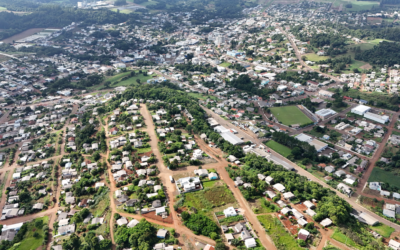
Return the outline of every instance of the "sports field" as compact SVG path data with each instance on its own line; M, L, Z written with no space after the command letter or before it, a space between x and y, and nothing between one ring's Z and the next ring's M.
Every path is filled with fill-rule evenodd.
M270 109L272 113L282 124L287 125L299 124L300 126L304 124L306 124L312 122L312 120L305 115L298 107L294 106L285 106L283 107L274 107Z

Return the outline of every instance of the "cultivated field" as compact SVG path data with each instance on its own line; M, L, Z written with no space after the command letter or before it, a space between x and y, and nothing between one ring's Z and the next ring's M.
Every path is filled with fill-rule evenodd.
M301 125L306 124L312 122L312 120L307 117L298 107L294 106L285 106L283 107L275 107L271 108L271 111L274 116L278 119L278 121L285 125L290 125L297 124Z

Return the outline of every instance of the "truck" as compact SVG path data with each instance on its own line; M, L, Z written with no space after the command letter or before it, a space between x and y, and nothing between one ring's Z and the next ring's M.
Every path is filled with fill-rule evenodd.
M174 183L174 180L172 176L168 177L170 178L171 183Z

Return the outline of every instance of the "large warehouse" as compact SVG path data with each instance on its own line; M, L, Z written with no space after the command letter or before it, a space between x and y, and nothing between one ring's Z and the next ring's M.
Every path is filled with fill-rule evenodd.
M337 114L336 112L331 109L322 109L315 112L315 115L322 120L324 120L332 116Z
M389 116L383 115L385 116L383 116L369 112L366 112L364 115L365 118L378 122L382 124L384 124L389 121Z
M239 145L244 143L245 142L231 132L230 131L230 130L222 126L216 126L215 128L214 126L214 131L220 134L223 138L225 140L234 145Z
M314 139L311 137L305 134L302 133L294 137L300 141L306 142L315 147L315 148L318 153L324 150L328 147L328 144L325 143L316 139Z
M351 112L362 116L367 112L371 110L371 108L367 106L363 105L360 105L356 107L351 110Z

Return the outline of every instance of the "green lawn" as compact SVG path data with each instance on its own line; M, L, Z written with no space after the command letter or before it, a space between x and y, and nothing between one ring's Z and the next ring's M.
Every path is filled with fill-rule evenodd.
M390 171L386 171L378 167L374 167L370 176L368 182L385 182L392 186L399 188L400 188L400 183L398 177L393 174L394 173Z
M26 234L24 238L15 249L16 250L35 250L42 245L44 237L42 229L35 228L35 222L39 220L43 221L43 225L47 225L49 220L48 215L44 217L38 218L28 224L28 229ZM35 232L39 233L39 237L32 237Z
M213 213L217 211L221 211L226 208L230 206L237 207L237 202L231 191L227 188L225 183L221 179L219 183L214 183L214 186L205 190L198 191L185 194L185 198L183 206L188 209L195 208L197 212L204 215L213 220L215 220Z
M282 156L287 157L291 154L291 149L287 147L272 140L271 140L267 142L266 145L267 146L273 150L277 152L282 155Z
M210 181L203 181L202 183L204 188L211 188L218 182L220 181L218 180L214 180Z
M138 151L136 151L138 154L150 152L151 151L151 147L147 147L149 148L140 148L136 150Z
M342 10L345 11L353 12L356 11L360 11L371 10L373 6L377 7L379 6L379 2L373 1L358 1L354 0L352 1L340 0L336 0L333 5L335 6L333 7L337 7L341 5L342 5ZM352 4L352 8L347 8L346 5L351 3Z
M340 231L336 230L335 230L334 234L331 237L331 238L336 240L340 242L353 247L357 247L357 244L352 240L342 233Z
M320 56L316 54L312 53L308 54L305 54L305 55L307 59L307 60L316 62L328 59L330 57L328 56Z
M131 83L136 83L136 80L139 79L141 83L146 83L147 81L148 80L154 78L152 76L153 76L157 76L154 74L151 76L146 76L140 75L139 76L137 75L124 81L121 81L114 85L112 85L112 87L123 86L127 86L133 84Z
M282 107L273 107L270 109L273 115L277 118L279 122L281 122L286 125L290 125L297 124L301 125L305 124L310 123L313 121L305 115L298 107L294 106L284 106Z
M226 68L230 66L232 64L228 62L223 62L225 63L222 63L218 66L225 67L226 67Z
M261 216L257 216L257 218L266 230L267 233L269 234L278 250L301 250L304 248L299 247L296 241L291 235L291 234L286 231L285 228L280 221L275 217L270 216L272 215L259 215Z
M382 236L386 238L389 238L392 233L395 232L395 229L391 227L381 223L377 224L379 225L374 226L370 226L370 229L378 233Z

